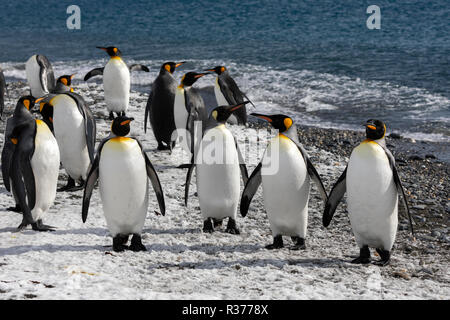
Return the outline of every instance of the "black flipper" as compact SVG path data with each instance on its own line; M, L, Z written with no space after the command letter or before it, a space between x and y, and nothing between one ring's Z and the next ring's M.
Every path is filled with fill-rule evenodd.
M40 81L41 85L44 90L45 91L49 92L53 91L55 86L56 86L56 82L52 66L46 56L42 55L38 55L37 54L36 59L40 67Z
M149 119L150 111L151 106L153 97L153 92L152 90L149 94L149 95L145 110L144 125L144 130L145 134L147 130L147 120Z
M84 78L84 81L86 81L95 76L102 75L103 75L104 67L100 67L102 68L97 68L93 69L86 74Z
M130 66L129 65L129 70L130 72L135 71L142 71L149 72L149 68L147 66L140 64L134 64Z
M247 183L248 179L248 173L243 157L237 142L236 138L234 138L235 142L235 145L238 155L240 169L244 185L244 187Z
M3 180L5 187L8 192L11 192L10 181L10 175L9 173L11 165L12 158L14 151L15 145L10 141L8 137L5 137L5 141L1 156L1 168Z
M195 165L192 160L191 163L188 169L186 177L185 188L185 205L187 208L188 197L189 193L190 183L194 167L195 167Z
M82 204L82 219L83 223L86 221L88 214L90 199L97 180L99 176L99 165L101 153L102 149L104 145L109 139L109 138L103 140L100 144L98 148L96 157L89 170L85 184L84 189Z
M333 187L329 195L328 199L326 203L322 221L324 226L324 227L328 227L331 221L337 207L339 203L343 197L346 191L346 176L347 166L344 171L339 178Z
M251 201L255 194L258 188L262 181L261 175L261 171L262 163L259 163L252 173L245 186L244 190L242 194L240 206L240 211L242 216L245 217L247 214Z
M1 118L3 113L4 107L4 99L6 91L6 83L4 75L2 70L0 68L0 120Z
M140 142L136 139L135 139L139 145L140 147L145 160L146 166L147 175L150 180L157 197L158 202L161 213L164 217L165 213L165 203L163 191L157 174L153 166L143 148Z
M18 139L18 143L15 148L11 163L10 174L12 184L11 187L22 209L23 215L23 220L19 228L23 228L27 225L35 222L32 217L31 211L35 205L36 194L35 185L35 180L31 165L31 159L34 153L34 140L36 133L36 122L34 121L28 121L15 127L11 136L13 138Z
M402 201L408 216L409 221L412 235L416 235L414 233L413 222L412 218L406 198L406 196L397 170L395 164L395 159L391 152L385 147L382 145L380 145L384 150L388 158L393 174L394 183L395 183L397 190L398 193L402 195Z
M328 198L327 193L321 180L320 176L309 158L309 157L306 151L301 144L291 139L297 146L303 157L304 158L307 169L307 171L310 177L316 184L323 200L327 203Z

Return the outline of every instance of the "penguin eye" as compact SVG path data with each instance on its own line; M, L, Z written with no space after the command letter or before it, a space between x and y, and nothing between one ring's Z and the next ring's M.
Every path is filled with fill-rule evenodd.
M284 121L283 121L286 128L287 129L289 129L292 125L293 122L291 118L285 118Z

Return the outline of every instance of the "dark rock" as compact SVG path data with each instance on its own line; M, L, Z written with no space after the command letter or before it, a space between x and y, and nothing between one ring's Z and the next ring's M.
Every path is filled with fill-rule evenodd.
M426 205L415 205L414 204L413 209L421 210L424 210L426 207Z
M418 155L412 155L407 158L410 160L417 161L421 161L425 159Z
M427 159L437 159L437 157L435 155L431 154L426 154L425 157Z

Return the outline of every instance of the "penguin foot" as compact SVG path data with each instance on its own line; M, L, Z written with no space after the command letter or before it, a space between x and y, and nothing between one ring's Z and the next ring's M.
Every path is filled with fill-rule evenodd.
M13 207L9 207L8 206L7 211L11 211L19 213L23 212L22 211L20 204L17 204Z
M135 252L142 251L147 251L146 247L142 244L141 236L137 234L134 234L131 240L131 244L129 247L129 249Z
M273 244L271 244L264 247L269 250L270 250L283 248L284 246L281 234L274 237L274 239Z
M36 223L31 224L34 231L44 232L49 231L55 231L56 228L52 226L46 225L42 223L42 220L37 220Z
M240 232L236 225L236 221L234 219L230 218L229 218L226 230L224 231L231 234L236 234L236 235L240 234Z
M210 218L209 218L205 220L204 221L203 232L209 233L213 233L214 231L213 223L212 223Z
M56 190L59 192L70 191L72 191L70 190L76 186L75 181L74 179L73 179L69 176L66 186L60 188Z
M390 261L390 251L385 250L377 248L376 249L377 253L380 255L381 259L382 260L376 261L372 264L382 267L388 265Z
M114 113L111 111L109 114L108 120L109 119L110 120L114 120L115 116L114 118Z
M368 247L369 246L363 246L360 250L360 256L355 259L351 261L351 263L356 264L367 264L371 262L370 255L370 251Z
M128 249L128 246L125 245L128 240L128 236L126 236L118 234L114 237L113 238L113 251L118 252L122 252L126 249Z
M28 223L24 222L23 222L17 227L17 231L21 231L27 227Z
M298 236L294 236L292 237L291 238L294 243L294 246L293 246L289 249L294 250L306 250L305 239Z

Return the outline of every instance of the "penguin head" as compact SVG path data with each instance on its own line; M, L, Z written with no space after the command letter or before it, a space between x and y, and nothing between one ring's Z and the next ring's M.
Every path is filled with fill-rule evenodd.
M116 135L117 136L126 136L130 131L130 122L134 120L134 118L130 117L123 116L119 116L114 119L112 123L111 128L112 133Z
M214 72L219 75L226 71L227 70L226 67L222 66L217 66L215 67L210 69L204 70L207 71Z
M32 96L31 95L27 95L20 98L17 104L19 107L19 105L23 105L28 111L32 111L31 110L35 104L36 103L36 99ZM38 99L39 101L41 100L39 99Z
M292 127L293 123L293 119L285 115L280 114L272 115L266 115L255 113L251 113L250 115L260 118L269 122L275 129L279 130L280 133L284 132L288 130Z
M182 76L180 86L183 87L187 87L191 86L201 77L209 73L203 73L189 72Z
M109 47L96 47L99 49L103 50L108 53L109 56L112 57L121 57L121 51L116 47L111 46Z
M246 101L239 104L226 106L220 106L213 109L210 115L213 119L220 123L225 123L231 115L232 113L245 105L251 101Z
M73 75L66 75L60 76L57 80L57 84L60 83L64 85L69 87L71 86L71 82L75 74L71 74Z
M160 71L167 71L172 74L175 70L178 67L187 62L185 61L183 61L178 63L174 62L165 62L161 67Z
M366 136L368 139L375 140L381 139L385 136L386 130L386 125L382 121L374 119L370 119L365 122L366 131Z

